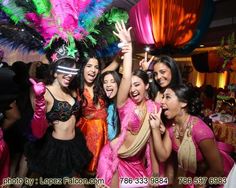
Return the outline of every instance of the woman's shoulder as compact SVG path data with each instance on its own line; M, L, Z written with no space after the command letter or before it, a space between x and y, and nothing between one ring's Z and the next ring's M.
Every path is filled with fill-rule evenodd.
M148 99L146 102L147 106L149 112L154 112L155 110L159 111L161 104L158 102L156 102L152 100Z
M193 123L192 132L193 137L196 141L198 143L203 140L206 139L210 139L214 138L214 135L212 131L208 125L204 123L204 121L200 119L201 118L195 116L191 116L192 120L190 121Z

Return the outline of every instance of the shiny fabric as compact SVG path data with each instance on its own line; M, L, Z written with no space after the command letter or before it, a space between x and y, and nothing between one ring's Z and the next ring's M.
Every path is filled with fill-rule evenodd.
M3 179L9 177L10 173L9 175L10 169L10 159L9 150L7 145L3 139L3 133L1 127L0 130L0 185L2 185L3 181Z
M203 160L203 156L200 150L199 146L200 142L206 139L214 139L214 135L210 128L200 119L196 117L194 117L198 119L198 120L194 126L193 124L192 133L192 138L196 149L196 153L197 161L199 162ZM223 160L224 168L224 175L226 178L229 173L234 164L234 160L226 153L219 148L220 153ZM173 127L171 127L167 130L169 131L172 142L172 149L176 152L178 151L179 147L175 142L174 137ZM189 172L188 175L193 177L194 175L194 174ZM194 185L187 185L189 186L184 186L187 187L191 187ZM191 116L190 119L191 120L193 116Z
M116 137L115 143L112 147L110 143L109 143L103 148L100 155L99 160L97 171L97 177L104 179L106 185L110 185L114 173L118 170L118 177L150 177L152 172L151 167L150 148L148 142L147 142L145 147L140 149L140 152L133 156L132 157L122 158L119 156L118 151L124 141L126 137L127 130L132 127L132 123L138 123L138 126L142 126L139 124L141 123L139 119L137 119L137 115L134 113L136 105L131 99L128 99L124 105L120 108L118 110L121 123L121 132L117 139ZM159 105L151 100L147 100L146 103L148 113L154 112L155 108L159 109ZM140 187L139 185L133 186L131 187ZM141 187L145 187L145 185L141 185ZM144 158L146 162L144 165ZM138 127L135 124L134 127ZM123 187L124 185L120 186Z
M153 44L155 43L152 32L151 17L149 9L149 4L148 0L140 0L136 5L132 7L129 13L130 23L131 27L132 26L135 37L138 42L142 44Z
M85 96L87 100L87 104L82 104L82 117L86 117L89 116L89 119L104 119L104 121L107 117L106 105L104 100L100 99L99 100L100 108L96 108L96 107L93 103L93 99L90 95L88 90L86 88L84 91L84 96ZM80 100L80 96L78 94L78 100Z
M182 0L140 0L136 5L132 7L129 13L130 24L133 28L134 33L136 40L138 43L150 45L155 44L156 48L155 50L159 50L163 53L177 52L186 54L191 52L195 48L196 48L201 40L203 35L207 30L210 23L212 19L214 11L214 2L211 0L198 0L194 1ZM151 48L154 50L154 47Z
M108 138L109 140L113 140L116 136L118 132L119 124L119 120L117 111L116 107L114 103L113 103L109 104L109 105L107 109L108 117L107 115L108 131Z
M136 178L143 177L141 178L148 177L149 177L148 173L143 163L143 156L145 156L145 150L146 149L142 150L136 155L132 157L126 158L122 158L122 160L119 160L119 164L117 170L118 170L118 174L120 178L127 178L127 177L135 179ZM144 188L145 187L149 187L146 183L138 184L134 182L131 182L133 183L128 185L125 183L120 184L120 187L140 187Z
M92 97L89 94L88 90L85 89L84 94L87 100L87 105L83 105L82 112L82 116L76 126L80 128L80 129L84 135L89 149L92 153L93 154L93 158L90 163L87 170L92 173L96 172L97 165L100 152L104 145L107 143L108 139L108 135L107 120L106 122L107 115L105 103L102 99L99 100L100 108L101 109L97 109L93 103ZM89 116L91 118L85 118Z
M190 0L158 0L160 1L153 0L149 0L150 12L152 19L153 34L156 46L161 47L165 45L172 45L176 47L180 47L190 41L193 36L194 32L200 16L202 6L204 1L202 0L188 1Z
M78 126L84 135L86 140L87 146L92 153L93 155L93 157L91 161L88 166L88 171L91 172L95 172L97 167L98 160L100 153L101 150L108 140L107 135L108 135L107 130L107 122L101 119L87 119L82 117L79 122Z

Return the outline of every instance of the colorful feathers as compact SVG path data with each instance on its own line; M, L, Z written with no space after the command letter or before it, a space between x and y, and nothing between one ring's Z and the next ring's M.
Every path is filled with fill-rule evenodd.
M116 48L117 38L113 36L111 31L114 30L114 25L116 21L123 20L128 21L128 13L122 10L113 8L109 11L107 11L113 0L0 0L0 44L8 46L13 49L20 48L26 51L36 50L41 52L44 47L49 47L54 40L58 38L62 39L72 46L72 38L77 42L86 43L87 46L93 46L100 56L105 56L113 54L117 52L118 48Z

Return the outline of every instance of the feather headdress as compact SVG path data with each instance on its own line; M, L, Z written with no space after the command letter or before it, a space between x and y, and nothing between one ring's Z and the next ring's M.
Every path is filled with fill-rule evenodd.
M105 14L104 13L112 2L112 0L0 0L0 44L5 45L14 49L19 48L25 51L29 51L33 50L42 51L42 49L49 48L54 40L62 39L67 43L69 51L73 56L75 52L75 43L78 41L85 43L89 43L94 46L100 54L102 53L98 51L104 51L104 46L98 44L106 42L106 47L114 45L114 38L110 32L113 28L107 29L112 26L113 23L119 19L125 19L127 22L128 14L123 11L118 11L113 9ZM101 38L101 33L107 33L106 39Z

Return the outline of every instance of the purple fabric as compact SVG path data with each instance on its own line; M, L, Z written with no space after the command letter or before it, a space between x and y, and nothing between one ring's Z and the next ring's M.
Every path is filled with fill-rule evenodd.
M147 0L141 0L134 6L133 6L129 12L130 24L133 29L135 36L137 42L143 44L155 44L152 32L152 28L151 23L152 23L149 8L149 1Z

